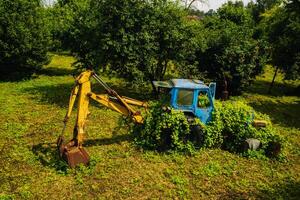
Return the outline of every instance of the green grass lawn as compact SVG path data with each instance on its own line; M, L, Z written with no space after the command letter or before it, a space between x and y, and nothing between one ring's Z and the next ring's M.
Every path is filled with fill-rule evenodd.
M126 125L121 124L122 116L115 112L93 103L90 107L91 114L89 118L86 136L86 149L91 156L91 166L67 171L65 164L58 158L56 150L56 140L61 131L71 89L74 82L72 75L73 70L70 64L74 61L73 57L53 55L52 61L36 78L19 82L0 82L0 199L263 199L300 199L300 96L294 96L292 91L300 83L286 83L282 81L282 74L277 78L273 93L267 94L268 87L272 78L272 68L268 67L264 75L257 78L249 91L236 98L246 101L258 111L268 114L280 134L284 136L286 140L287 160L283 162L269 160L249 159L218 149L209 149L200 151L194 157L175 153L167 154L152 152L141 152L133 147L131 137L128 133ZM111 86L122 94L141 99L148 99L149 90L128 87L130 84L121 79L104 77ZM75 117L75 111L67 128L67 134L70 139ZM95 85L95 91L100 92L104 90Z

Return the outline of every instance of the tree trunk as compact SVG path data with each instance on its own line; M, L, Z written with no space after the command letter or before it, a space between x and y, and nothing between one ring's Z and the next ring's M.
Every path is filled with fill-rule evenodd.
M268 94L270 94L274 84L275 80L279 67L277 65L276 67L273 78L268 91Z
M150 81L151 83L153 96L156 98L158 97L158 91L157 91L155 86L152 80Z

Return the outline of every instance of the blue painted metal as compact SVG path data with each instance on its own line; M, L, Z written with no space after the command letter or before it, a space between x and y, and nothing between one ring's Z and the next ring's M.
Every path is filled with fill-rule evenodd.
M204 84L204 82L199 80L191 79L171 79L171 81L173 85L173 87L179 88L194 89L199 89L208 88L208 86Z
M172 79L169 81L155 81L154 84L158 87L164 87L169 88L172 90L170 91L171 97L170 104L174 109L181 110L184 112L192 113L194 115L198 118L205 124L210 121L212 116L212 112L214 109L214 103L216 87L216 83L210 83L209 86L205 85L203 81L198 80L184 79ZM193 93L193 100L191 105L178 105L178 94L180 90L191 90ZM207 94L209 102L209 106L202 108L198 106L198 97L200 92Z
M214 99L215 99L216 85L216 84L217 83L213 82L209 84L209 90L211 94L213 100Z

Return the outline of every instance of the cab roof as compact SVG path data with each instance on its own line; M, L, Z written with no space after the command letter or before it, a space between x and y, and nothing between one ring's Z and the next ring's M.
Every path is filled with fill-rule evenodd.
M206 89L210 88L208 86L204 84L204 82L199 80L193 79L172 79L168 81L153 81L153 83L156 87L173 88L173 87L177 88L194 89Z

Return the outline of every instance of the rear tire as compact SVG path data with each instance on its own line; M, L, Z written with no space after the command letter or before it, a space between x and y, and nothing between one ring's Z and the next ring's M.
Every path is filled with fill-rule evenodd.
M194 144L196 148L201 148L203 146L204 142L204 133L200 125L191 125L190 128L190 142L191 140Z

